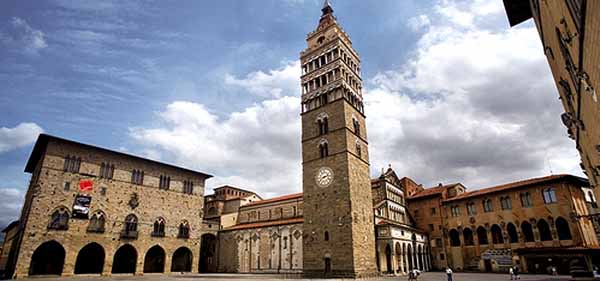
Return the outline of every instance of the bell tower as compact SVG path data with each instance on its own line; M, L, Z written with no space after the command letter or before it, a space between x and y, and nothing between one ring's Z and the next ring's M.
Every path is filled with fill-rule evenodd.
M362 92L362 81L360 73L360 59L349 37L337 22L330 3L326 0L322 9L322 14L317 29L309 33L306 39L308 46L301 54L302 72L302 148L304 205L303 272L308 277L346 277L353 278L377 275L375 251L375 244L368 148Z

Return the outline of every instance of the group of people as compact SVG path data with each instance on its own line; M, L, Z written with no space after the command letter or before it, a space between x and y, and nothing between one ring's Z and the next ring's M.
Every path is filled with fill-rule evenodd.
M512 278L509 280L520 280L520 269L518 265L515 265L509 269L510 278Z
M421 273L419 270L415 269L412 270L408 272L408 280L410 281L417 280ZM448 281L453 281L453 272L448 266L445 271L447 275Z

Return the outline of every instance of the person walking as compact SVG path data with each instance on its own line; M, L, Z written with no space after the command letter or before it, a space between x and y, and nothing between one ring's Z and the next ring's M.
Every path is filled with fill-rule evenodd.
M516 264L513 268L514 281L515 280L520 280L519 271L519 266L517 265Z
M510 279L511 281L514 280L514 271L512 267L509 268Z
M450 267L447 267L446 271L447 277L447 281L453 281L453 272Z

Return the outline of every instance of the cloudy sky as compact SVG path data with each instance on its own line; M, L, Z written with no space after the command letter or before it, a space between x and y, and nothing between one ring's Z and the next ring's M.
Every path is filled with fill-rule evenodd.
M207 192L223 183L259 191L265 198L301 190L299 53L305 46L305 35L317 26L322 0L121 1L7 0L0 2L0 177L0 226L17 216L29 176L23 169L37 135L42 132L164 161L216 175L208 183ZM553 173L580 174L578 154L560 122L561 106L532 21L509 29L500 0L333 0L335 15L352 38L356 49L362 56L367 120L373 177L390 164L401 176L408 176L427 186L460 181L472 189Z

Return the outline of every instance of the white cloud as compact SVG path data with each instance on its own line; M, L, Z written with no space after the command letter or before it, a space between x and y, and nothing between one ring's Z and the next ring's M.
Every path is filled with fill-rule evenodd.
M0 41L6 44L19 48L23 51L30 54L38 54L39 51L47 47L46 36L44 32L40 30L32 28L27 21L21 18L17 17L13 17L10 23L12 27L9 34L0 34Z
M427 27L431 24L431 22L428 16L423 14L423 15L416 16L408 19L408 26L414 31L418 31L423 29Z
M181 101L169 104L165 110L158 115L165 125L158 128L131 128L131 136L146 147L161 152L160 159L169 159L184 166L215 174L217 177L210 182L211 186L222 184L236 184L242 187L256 189L266 196L298 191L300 186L300 106L300 100L296 97L283 97L279 99L265 101L247 108L243 111L230 113L226 118L220 119L201 104Z
M551 75L534 26L510 29L506 26L479 25L483 20L500 16L502 12L497 3L488 4L480 0L470 1L440 1L436 9L428 17L435 20L418 42L417 48L407 62L400 68L380 73L373 78L366 99L366 109L370 134L372 163L380 167L392 162L399 172L430 185L440 181L463 182L475 188L531 177L561 172L581 174L578 164L579 158L573 144L567 137L559 118L562 110Z
M300 80L301 70L300 61L292 61L294 62L289 62L280 68L275 70L269 70L268 72L258 71L250 73L244 78L237 78L230 74L226 74L225 79L225 84L228 85L244 88L252 94L262 97L273 98L278 98L284 96L300 96Z
M0 130L0 153L9 151L25 146L29 145L34 142L37 138L39 134L43 132L43 129L34 123L22 123L13 128L1 127Z
M12 188L0 188L0 228L2 228L12 221L18 219L21 209L24 198L24 191L18 189Z
M510 29L503 23L480 25L486 18L503 18L497 5L478 0L456 2L441 0L430 14L423 15L422 22L430 21L415 49L400 68L381 72L369 80L365 96L372 169L374 176L382 166L392 163L399 175L411 177L427 185L433 185L439 182L462 182L472 189L526 178L562 172L581 174L578 167L578 155L560 122L561 105L556 98L556 91L535 30L527 27ZM162 123L150 128L133 128L130 135L159 158L215 174L208 185L231 184L256 190L266 197L301 190L301 177L299 85L300 67L297 61L274 70L252 72L243 78L227 75L224 82L267 100L240 111L226 114L222 119L202 104L187 102L173 102L159 115Z

